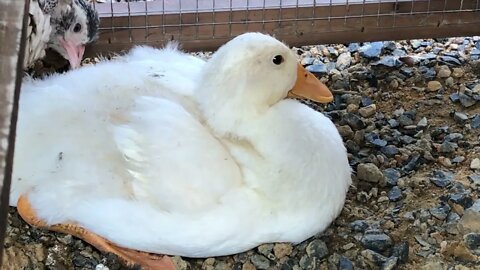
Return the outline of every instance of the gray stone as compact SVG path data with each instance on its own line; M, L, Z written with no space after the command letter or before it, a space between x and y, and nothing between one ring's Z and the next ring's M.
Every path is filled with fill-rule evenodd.
M365 107L373 105L373 101L370 97L366 96L362 96L361 99L361 106Z
M444 55L445 56L440 56L439 61L445 64L452 66L459 66L463 64L456 58L456 57Z
M388 192L388 196L389 200L394 202L398 201L402 199L402 193L401 189L397 186L395 186Z
M349 52L345 52L341 54L340 55L337 59L336 64L336 68L341 71L342 70L350 66L352 58Z
M354 134L354 133L350 126L346 125L341 126L337 127L337 129L342 137L347 138L353 138Z
M394 256L387 258L387 259L383 265L381 266L381 270L395 270L397 268L399 259L397 257L393 257Z
M462 206L465 209L471 207L473 203L473 199L470 196L470 192L468 191L463 190L449 195L449 197L448 201L451 203L457 204Z
M465 159L465 157L463 156L455 156L452 160L452 162L457 164L462 163Z
M301 64L304 66L311 65L314 63L315 59L316 58L310 57L306 57L301 60Z
M350 223L350 227L353 231L358 232L363 232L369 227L368 223L364 220L356 220Z
M447 204L442 204L437 207L431 208L430 207L429 211L433 217L434 217L440 220L445 220L450 212L451 211L451 207Z
M374 66L380 66L393 67L399 67L403 64L402 63L396 56L384 56L379 60L371 64Z
M347 257L343 256L341 256L339 260L338 266L338 270L353 270L353 264Z
M392 157L398 154L399 153L399 149L396 146L392 145L388 145L384 147L383 147L380 149L382 153L386 155L388 157Z
M459 93L459 99L462 106L467 108L472 106L475 105L476 101L476 100L467 95L463 93Z
M454 119L457 123L462 124L466 123L467 119L468 121L468 116L466 114L459 112L455 112L454 115Z
M430 80L435 78L436 77L436 73L434 69L435 68L429 68L425 66L420 66L418 69L418 70L426 79Z
M359 108L359 110L358 111L361 116L367 118L373 116L376 112L376 108L375 104L372 104L365 107Z
M480 115L477 114L472 120L471 123L471 127L475 129L476 129L480 128Z
M398 48L397 47L397 46L395 41L385 41L384 44L385 49L392 51L393 51Z
M468 248L472 250L480 250L480 234L478 233L469 233L463 236L464 240L467 247Z
M361 254L364 258L380 267L382 265L387 261L387 257L386 257L379 253L369 249L368 249L361 251Z
M452 76L455 78L459 78L463 77L465 72L464 72L463 68L453 68Z
M392 186L396 186L399 178L400 178L401 175L399 171L393 168L388 168L383 171L383 174L385 178L388 185Z
M445 187L449 185L453 180L454 175L450 172L441 170L436 170L434 171L433 172L431 178L430 176L430 181L434 184L439 187Z
M353 52L357 52L360 47L359 43L350 43L348 46L348 50L353 53Z
M449 141L444 141L440 146L439 152L444 153L451 153L455 151L458 146L457 144Z
M438 81L429 81L427 85L427 88L428 90L434 92L432 91L437 91L441 89L442 88L442 84Z
M471 161L470 166L470 168L474 170L480 169L480 160L479 158L475 158Z
M368 43L359 48L359 51L362 57L373 59L371 58L378 58L382 52L384 45L384 43L382 42L370 42L372 43Z
M329 253L327 245L322 241L318 239L311 241L306 248L306 253L307 251L308 256L313 257L320 259L322 259L326 257Z
M361 180L374 183L381 183L385 182L385 178L384 178L383 174L375 164L371 163L362 163L357 166L357 176L359 180Z
M424 117L417 123L417 127L420 129L425 129L428 125L428 121L426 117Z
M479 185L480 185L480 174L471 174L473 175L469 175L468 177L472 183Z
M251 257L251 261L257 269L266 269L270 267L270 262L265 256L257 254L256 254Z
M365 133L365 137L364 135L366 141L371 144L378 147L383 147L387 145L387 141L384 140L380 138L380 137L377 133L373 132L371 132L366 134Z
M437 77L442 78L446 78L450 77L451 73L452 73L449 67L445 65L441 66L440 67L440 68L437 73Z
M313 73L322 74L326 74L328 73L327 66L325 64L321 63L320 64L316 64L305 67L307 68L305 69Z
M409 116L405 114L403 114L399 116L398 120L401 126L406 126L413 125L414 123L413 119Z
M357 130L365 128L366 126L363 120L358 116L352 113L348 113L343 116L343 121L350 126L353 130Z
M410 40L411 47L414 49L416 49L420 47L421 45L422 47L422 41L420 40Z
M463 134L455 132L449 134L447 134L444 139L444 141L452 142L456 142L463 139L464 138Z
M409 243L405 241L397 244L393 247L392 256L394 256L399 258L399 263L407 263L409 256Z
M382 252L386 250L392 246L393 242L391 238L386 234L380 231L376 230L369 230L364 233L364 234L361 240L362 245L367 249L370 249L377 252Z
M395 128L399 127L400 123L395 119L390 119L387 121L391 128Z
M465 233L480 233L480 199L473 204L470 208L466 209L463 215L459 221L458 220L459 228Z
M459 93L455 92L456 93L452 93L449 97L452 102L458 102L460 100Z

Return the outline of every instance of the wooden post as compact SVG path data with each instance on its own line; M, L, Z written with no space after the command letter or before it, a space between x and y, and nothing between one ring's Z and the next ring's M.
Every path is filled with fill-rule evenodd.
M12 168L17 115L18 111L18 103L22 72L25 43L26 28L25 29L28 17L24 14L28 14L29 0L0 0L0 193L0 266L2 263L3 247L6 229Z

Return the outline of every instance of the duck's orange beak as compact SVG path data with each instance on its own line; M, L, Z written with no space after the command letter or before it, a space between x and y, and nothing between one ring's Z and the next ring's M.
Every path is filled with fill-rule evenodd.
M321 83L313 74L308 71L299 63L297 66L297 78L296 82L294 86L288 93L288 97L309 99L321 103L328 103L334 100L332 94L325 84Z

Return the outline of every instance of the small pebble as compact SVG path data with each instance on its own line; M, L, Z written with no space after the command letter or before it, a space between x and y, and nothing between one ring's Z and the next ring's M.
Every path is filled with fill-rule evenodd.
M453 173L445 171L440 170L437 170L433 171L431 178L430 176L430 181L439 187L445 187L449 185L453 180Z
M399 259L396 257L389 257L382 266L381 269L384 270L393 270L397 268Z
M258 269L266 269L270 267L270 262L265 256L257 254L256 254L252 256L251 259L252 264Z
M431 208L429 210L431 214L431 215L440 220L445 220L447 217L451 209L451 207L447 204L443 204L437 207Z
M383 174L375 164L371 163L362 163L358 165L357 170L357 176L359 180L361 180L374 183L381 183L385 181Z
M462 124L466 123L467 119L468 121L468 116L466 114L459 112L455 112L454 115L454 119L457 123Z
M459 78L463 77L465 72L464 72L463 68L453 68L452 75L455 78Z
M343 256L341 256L339 260L338 266L338 270L352 270L354 269L353 264L347 257Z
M427 85L427 88L428 90L434 92L432 91L437 91L441 89L442 88L442 84L438 81L429 81Z
M470 233L463 236L464 240L467 247L468 248L472 250L480 250L480 234L478 233Z
M471 161L470 166L470 168L474 170L480 169L480 160L479 158L475 158Z
M318 259L322 259L326 257L329 253L327 246L324 242L318 239L316 239L309 243L306 249L308 256L317 258Z
M472 119L471 123L471 127L475 129L476 129L480 128L480 115L478 114Z
M291 244L287 243L276 243L273 249L275 257L278 259L288 256L292 253L293 249L293 247Z
M394 186L388 193L388 197L390 201L394 202L398 201L402 199L402 193L401 189L397 186Z
M382 252L391 247L393 243L392 239L386 234L381 232L377 230L370 230L365 232L361 240L362 245L367 249L370 249L378 252Z
M399 171L393 168L388 168L383 171L383 174L385 178L388 185L392 186L396 186L397 184L397 182L401 175Z
M437 73L437 77L440 78L448 78L451 74L452 73L449 67L445 65L441 66L440 67L440 68Z
M358 232L363 232L369 227L368 223L364 220L357 220L350 223L350 227L353 231Z
M467 108L472 106L476 104L476 100L467 95L463 93L459 93L459 99L462 106Z
M366 118L370 117L374 115L376 111L376 107L375 104L371 104L371 105L364 107L360 108L358 111L361 116Z
M399 259L399 263L407 263L409 256L409 243L407 242L400 242L393 247L392 256L398 257Z
M372 250L368 249L361 251L361 255L368 260L373 263L379 266L383 265L387 260L387 258L381 254Z

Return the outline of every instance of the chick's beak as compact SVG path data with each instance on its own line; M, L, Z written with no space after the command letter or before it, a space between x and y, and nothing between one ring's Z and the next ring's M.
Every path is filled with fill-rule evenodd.
M70 64L72 69L78 68L80 65L84 55L85 47L84 45L76 45L72 43L74 42L69 41L61 40L61 44L67 53L68 57L68 60Z
M299 63L297 66L297 78L296 82L294 86L288 93L288 97L309 99L321 103L328 103L334 100L332 94L325 84L321 83L313 74L308 71Z

